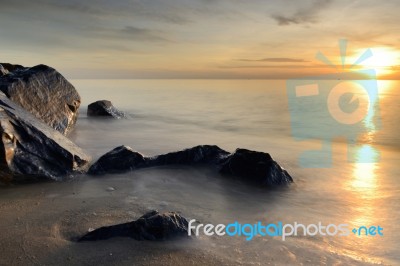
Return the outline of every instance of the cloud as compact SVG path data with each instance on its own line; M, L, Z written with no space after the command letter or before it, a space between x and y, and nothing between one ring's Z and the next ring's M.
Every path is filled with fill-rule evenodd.
M165 37L162 31L153 30L144 28L141 28L133 26L127 26L120 30L120 31L118 35L122 37L125 37L134 40L140 41L157 42L171 42L170 40Z
M136 0L107 1L89 0L84 2L76 0L65 1L61 0L38 0L34 2L27 0L18 0L10 1L0 0L1 10L14 10L33 13L36 12L43 13L53 12L62 13L66 15L84 15L78 19L83 22L89 18L111 19L116 18L133 18L155 22L177 24L187 24L191 22L190 18L178 3L159 0L148 1Z
M261 59L239 59L236 61L249 62L281 62L285 63L286 62L294 63L299 62L310 62L308 61L303 59L289 58L263 58Z
M323 68L327 68L327 66L323 65L244 65L234 66L222 65L224 66L219 66L219 68L226 69L249 69L253 68L258 69L283 69L300 69L307 68L314 69Z
M292 15L286 16L287 15L277 14L272 14L271 16L278 24L279 25L283 26L293 24L315 23L318 22L318 14L328 6L333 1L331 0L315 0L312 5L306 8L302 8L298 10Z

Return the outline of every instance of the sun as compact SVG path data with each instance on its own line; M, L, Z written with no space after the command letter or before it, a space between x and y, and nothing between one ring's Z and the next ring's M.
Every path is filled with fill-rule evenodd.
M344 39L339 40L340 54L340 60L332 61L319 51L316 55L316 59L331 67L337 68L341 65L344 71L367 70L374 70L374 74L370 77L366 76L366 78L371 78L386 79L389 77L394 75L398 71L400 64L400 54L398 50L391 47L380 47L362 48L352 51L349 56L346 52L347 50L347 40Z
M373 55L372 57L366 60L363 64L364 65L368 65L372 67L391 67L395 65L396 65L397 58L399 55L395 50L387 48L371 48Z
M400 56L399 52L394 49L385 47L376 47L371 49L373 55L367 59L359 64L360 67L367 69L375 69L378 76L387 75L393 72L392 67L399 65L399 56ZM357 54L361 54L365 49L361 49L355 54ZM355 55L355 59L358 57Z

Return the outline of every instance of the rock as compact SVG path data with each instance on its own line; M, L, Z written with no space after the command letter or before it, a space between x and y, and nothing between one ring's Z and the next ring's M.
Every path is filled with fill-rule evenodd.
M6 95L0 92L0 134L1 138L0 145L0 180L4 182L15 181L41 179L63 180L67 176L76 172L81 172L86 170L90 160L89 156L62 134L40 121L24 109L7 98Z
M99 175L109 173L119 173L133 170L143 168L156 166L180 164L185 164L185 165L197 163L217 163L221 158L221 156L227 156L229 153L221 149L217 146L207 145L201 145L192 148L153 157L146 157L127 146L120 146L100 157L89 169L88 173L94 175Z
M2 63L3 68L10 73L6 75L0 75L0 90L6 94L12 101L18 104L38 118L53 128L66 135L72 130L78 115L78 109L80 105L80 96L73 86L59 73L53 68L43 65L27 68L21 66Z
M151 157L146 157L126 146L120 146L100 157L98 161L91 166L88 173L94 175L99 175L109 173L125 172L141 168L162 166L165 165L181 165L204 164L210 165L216 167L222 175L226 175L239 177L244 181L250 183L263 186L282 185L293 183L292 177L276 162L272 158L268 153L247 150L245 149L238 149L232 154L214 145L201 145L192 148Z
M88 172L90 174L94 174L117 173L132 170L143 167L145 163L145 159L143 155L137 152L133 151L130 147L126 146L120 146L107 153L98 159L98 161L91 166Z
M183 217L177 213L173 212L166 212L161 214L157 211L150 211L135 221L99 228L86 234L78 240L79 242L84 241L90 241L103 240L115 237L129 237L138 240L170 240L178 238L191 238L188 234L188 221Z
M147 159L147 167L167 165L175 165L180 164L187 165L200 163L205 164L216 164L223 158L230 153L222 149L215 145L200 145L192 148L186 149L181 151L173 152L162 155L160 155Z
M228 156L222 161L220 163L220 173L237 176L252 183L269 186L276 185L282 185L291 183L293 180L286 170L283 169L277 162L273 160L270 154L261 152L246 150L248 149L237 149L234 153Z
M120 119L126 117L126 116L123 112L118 110L112 105L111 101L105 100L100 100L95 102L88 105L87 115L90 116L108 116Z

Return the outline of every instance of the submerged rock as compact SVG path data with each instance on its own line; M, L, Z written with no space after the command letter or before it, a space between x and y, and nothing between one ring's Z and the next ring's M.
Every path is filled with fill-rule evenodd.
M189 238L188 231L188 221L178 213L172 212L159 213L158 211L150 211L135 221L99 228L92 231L82 237L77 241L90 241L103 240L115 237L129 237L138 240L171 240L177 238Z
M201 145L195 147L152 157L146 157L126 146L121 146L116 148L102 156L90 168L88 173L94 175L99 175L108 173L125 172L141 168L162 166L165 165L180 165L207 164L218 168L221 174L239 177L244 181L250 183L263 186L282 185L293 183L292 177L267 153L260 152L243 149L238 149L232 154L214 145Z
M95 102L88 105L87 115L90 116L108 116L116 118L123 118L127 116L121 111L117 109L112 105L111 101L105 100L100 100Z
M80 105L80 96L73 86L59 73L54 69L45 65L39 65L34 67L28 68L18 65L14 65L2 63L2 67L7 73L2 70L3 75L0 75L0 90L6 94L12 101L18 104L42 121L63 134L66 135L72 130L78 115L78 109Z
M15 181L39 179L44 179L61 180L70 174L86 170L90 160L89 156L62 134L40 121L24 109L7 98L6 95L0 92L0 134L1 138L0 145L0 180L4 182Z

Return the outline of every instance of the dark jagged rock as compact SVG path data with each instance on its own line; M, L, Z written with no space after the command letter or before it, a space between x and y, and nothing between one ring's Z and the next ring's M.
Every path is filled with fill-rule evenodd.
M0 180L4 182L15 181L39 179L47 179L60 180L72 173L86 170L89 163L90 159L83 151L62 134L40 121L24 109L7 98L6 95L0 92L0 134L1 138L0 145Z
M127 146L120 146L100 157L90 168L88 172L89 174L98 175L108 173L113 173L124 172L141 168L152 167L166 165L171 165L182 164L186 165L198 163L215 164L224 156L229 155L229 153L214 145L200 145L192 148L153 157L146 157Z
M88 105L87 115L90 116L108 116L120 119L126 117L126 115L121 111L117 109L112 105L111 101L105 100L100 100L95 102Z
M230 153L222 149L215 145L200 145L192 148L187 149L180 151L168 153L163 155L159 155L148 159L147 162L148 167L154 166L171 165L182 164L187 165L199 163L206 164L216 164L223 158Z
M3 68L7 73L0 75L0 90L6 94L12 101L18 104L38 118L63 134L66 135L72 130L78 115L78 109L80 105L80 96L73 86L59 73L53 68L43 65L39 65L34 67L28 68L18 65L14 65L2 63Z
M192 148L151 157L146 157L126 146L120 146L100 157L98 161L91 166L88 173L94 175L99 175L107 173L123 172L141 168L152 167L167 165L177 165L206 164L214 166L219 169L220 174L235 176L240 178L246 182L264 186L281 185L289 184L293 182L292 177L267 153L253 151L242 149L238 149L232 154L214 145L201 145Z
M170 240L178 238L189 238L188 231L188 221L183 217L177 213L173 212L168 212L160 214L158 211L150 211L135 221L100 228L88 233L79 239L78 241L90 241L103 240L115 237L129 237L138 240Z
M98 161L90 167L88 173L94 174L117 173L136 169L137 168L143 167L145 163L145 159L143 155L137 152L132 150L129 146L120 146L100 157Z
M282 169L280 165L267 153L252 151L245 149L237 149L234 153L228 156L222 161L220 163L221 166L220 173L237 176L242 178L252 183L270 186L275 185L284 185L293 182L293 180L286 170Z

